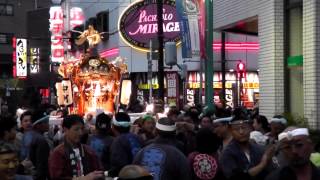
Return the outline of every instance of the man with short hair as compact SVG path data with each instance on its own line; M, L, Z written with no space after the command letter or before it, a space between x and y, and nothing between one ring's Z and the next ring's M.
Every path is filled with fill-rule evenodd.
M283 132L287 125L287 121L283 116L279 115L276 115L272 118L271 118L269 122L271 131L265 135L269 136L269 144L270 144L274 143L277 139L279 134L282 132Z
M49 160L49 166L50 176L52 180L64 179L83 180L92 180L103 177L103 171L98 171L102 169L100 165L97 157L94 151L88 146L80 143L81 136L83 135L84 122L82 118L78 115L69 115L64 118L62 125L65 135L64 143L56 147L51 154Z
M148 169L149 172L153 174L154 179L161 180L187 180L191 179L191 176L189 168L187 159L172 143L172 141L175 137L176 125L174 121L170 119L166 118L160 118L156 124L156 128L158 136L153 143L147 146L140 151L136 156L134 160L134 164L137 164L143 166Z
M114 132L117 136L113 141L111 147L111 154L110 158L111 166L109 173L112 177L117 177L120 171L123 167L132 163L134 157L142 147L142 142L140 138L136 135L132 133L130 133L130 128L131 124L129 115L125 112L118 112L114 117L112 121L112 127Z
M250 132L252 129L249 119L246 113L237 113L231 120L230 126L233 139L227 146L222 153L221 159L221 163L222 169L224 174L227 179L248 179L246 180L255 179L259 180L262 179L267 175L266 168L270 161L273 155L274 147L268 148L265 153L261 147L249 141Z
M218 118L214 120L213 121L213 132L219 137L222 139L222 146L221 150L222 150L230 143L232 139L232 135L230 131L229 124L229 123L232 119L232 117L221 117L223 118Z
M12 145L9 144L4 142L0 142L0 176L2 180L32 180L32 176L28 176L16 175L16 171L18 167L19 163L17 152Z
M110 149L113 139L111 135L111 117L105 114L106 113L100 113L96 118L96 122L95 126L96 130L96 134L89 136L88 145L94 150L103 166L104 170L108 170L110 167Z
M33 114L32 118L32 122L31 141L28 156L35 168L35 172L34 177L35 180L43 180L49 177L48 168L48 159L50 151L50 148L48 143L45 137L44 138L44 133L48 131L49 129L49 116L48 116L41 111L38 111Z
M285 153L288 164L270 174L267 178L267 180L320 180L320 171L310 160L310 156L313 151L314 146L309 136L309 132L307 128L297 128L282 134L289 140L287 145L279 148Z

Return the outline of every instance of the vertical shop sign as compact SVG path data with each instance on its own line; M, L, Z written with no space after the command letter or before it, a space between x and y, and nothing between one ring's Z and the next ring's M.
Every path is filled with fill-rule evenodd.
M61 7L59 6L55 6L50 8L50 18L49 20L50 24L50 28L49 29L51 33L51 61L56 63L60 63L63 61L64 57L63 35L63 30L64 26L63 21L63 12Z
M84 19L84 14L82 9L78 7L72 7L70 11L70 28L72 29L76 27L77 26L83 25L84 21L85 17Z
M13 37L12 40L12 44L13 50L12 55L13 69L13 73L12 71L13 75L14 79L16 76L16 44L17 46L16 41L16 37Z
M30 73L33 74L38 73L39 71L39 56L40 58L39 52L39 48L30 48Z
M192 89L187 89L187 104L191 106L194 106L195 105L194 90Z
M137 100L138 100L140 104L144 104L145 100L144 99L144 95L143 90L137 90Z
M233 93L232 89L226 89L226 106L229 108L233 108L234 106L233 100L234 101L233 97Z
M16 67L17 77L23 78L27 76L27 40L25 39L17 39L16 42Z
M167 73L167 96L168 104L171 105L177 106L178 103L177 102L178 93L177 82L177 74L175 73Z

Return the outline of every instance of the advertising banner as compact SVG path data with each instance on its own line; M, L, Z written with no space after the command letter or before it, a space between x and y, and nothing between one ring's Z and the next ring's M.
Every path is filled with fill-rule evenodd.
M182 58L192 58L191 45L190 32L189 28L188 17L186 13L185 12L183 2L185 0L178 0L180 1L176 1L176 5L177 15L179 20L180 28L180 32L182 44Z
M167 83L167 100L169 105L172 106L178 106L178 99L177 99L179 91L178 84L178 77L176 73L175 72L169 73L169 71L166 75Z
M182 41L182 57L185 58L191 58L192 56L196 56L200 54L200 48L199 27L199 12L200 12L199 8L199 4L198 0L180 0L182 1L177 1L176 8L177 6L177 13L180 21Z
M16 42L16 72L17 77L26 77L27 75L27 40L25 39L18 39L17 37Z
M51 40L51 61L55 63L61 63L64 59L64 53L63 34L64 25L63 16L63 12L61 7L59 6L55 6L50 8L50 18L49 20L50 24Z
M39 71L39 48L30 48L30 72L31 74L38 73Z

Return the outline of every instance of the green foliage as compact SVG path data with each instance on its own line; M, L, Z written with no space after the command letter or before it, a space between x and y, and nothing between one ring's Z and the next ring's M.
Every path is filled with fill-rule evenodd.
M308 129L309 125L308 127L308 122L306 118L302 116L292 115L294 114L286 112L282 114L287 120L288 124L288 126L294 126L303 127L307 127Z

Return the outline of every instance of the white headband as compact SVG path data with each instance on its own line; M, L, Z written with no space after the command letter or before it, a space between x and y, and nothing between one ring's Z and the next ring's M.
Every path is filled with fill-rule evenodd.
M270 123L275 122L276 123L280 123L286 125L287 124L287 120L284 118L272 118L270 121Z
M213 120L213 123L228 122L230 122L232 119L232 117L223 117L225 118L220 118Z
M297 128L299 129L295 129L293 130L288 132L288 134L292 137L298 136L301 135L309 136L309 132L307 128Z
M156 126L156 127L158 130L165 131L175 131L176 129L176 124L172 125L165 125L159 124L157 121Z
M49 115L47 115L39 119L32 124L32 126L34 126L39 123L47 121L49 122Z
M113 125L123 127L130 127L131 123L131 122L126 121L122 121L120 122L115 119L115 117L113 117L112 122Z
M289 139L289 136L287 132L283 132L279 134L278 137L278 141L280 141L284 139Z

